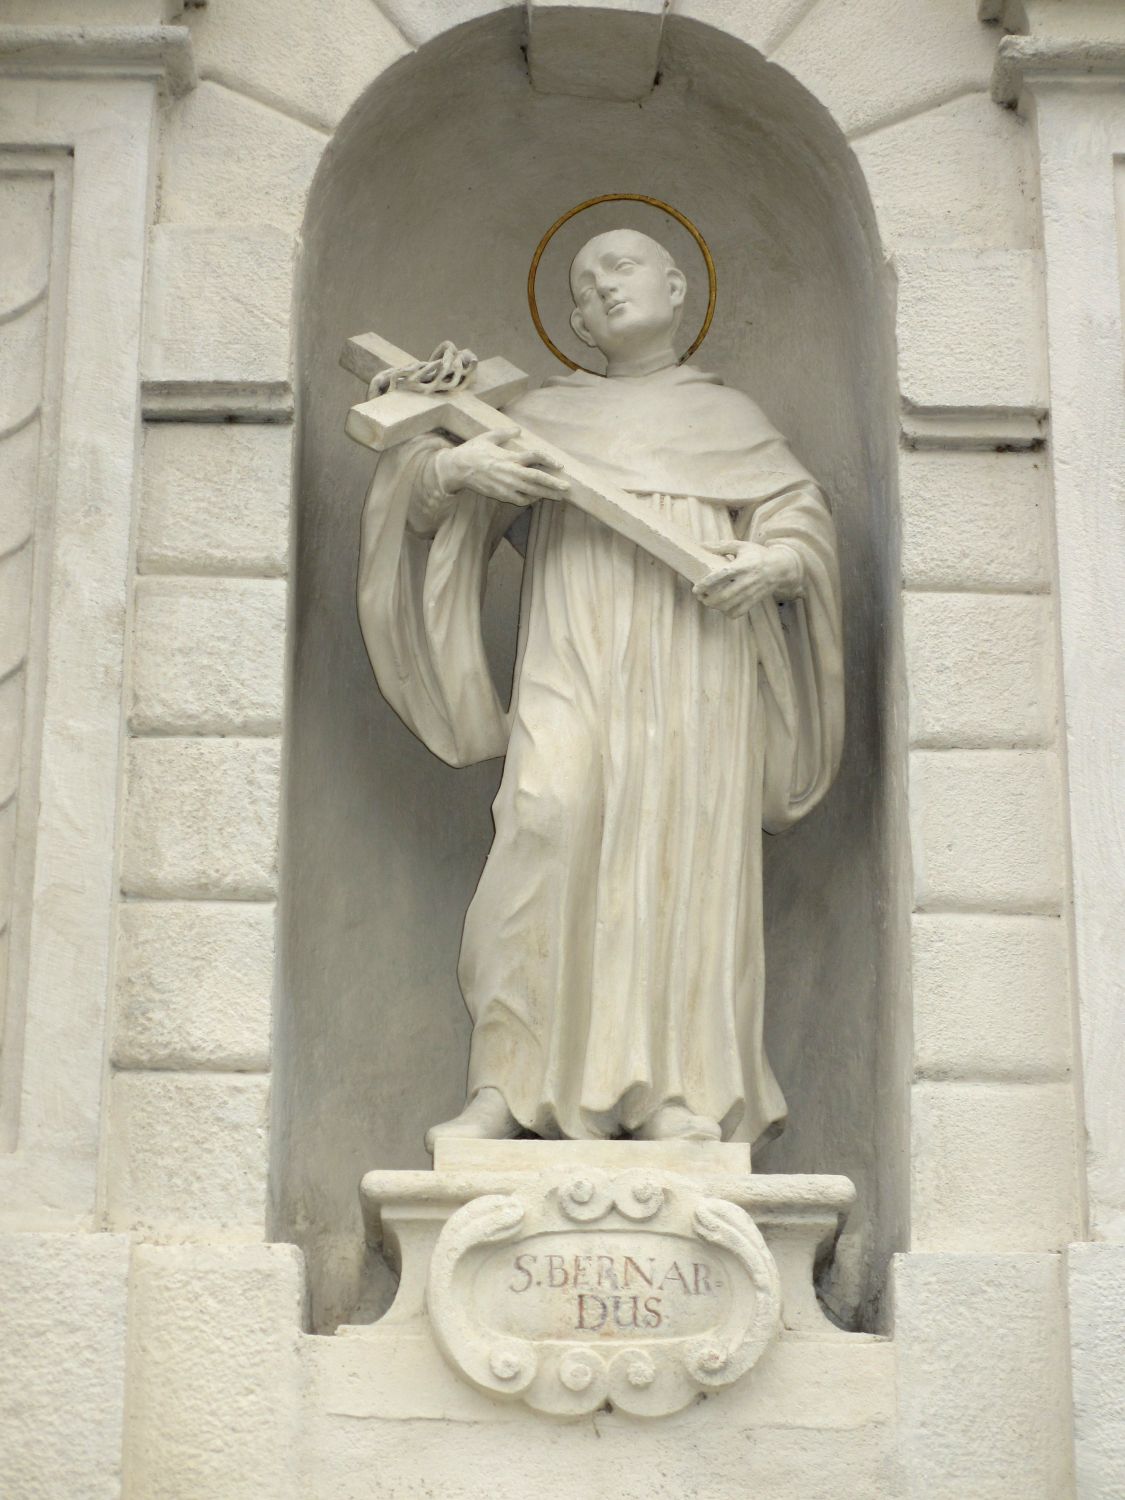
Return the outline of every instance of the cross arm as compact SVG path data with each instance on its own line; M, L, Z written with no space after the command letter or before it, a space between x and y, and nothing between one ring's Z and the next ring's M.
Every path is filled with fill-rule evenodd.
M695 584L719 566L718 559L638 496L608 484L592 469L496 410L524 392L528 377L500 357L477 364L467 382L453 389L428 393L396 388L350 408L345 430L355 441L378 452L427 433L441 431L462 442L486 433L500 439L522 437L523 445L553 459L570 486L566 501L579 507ZM348 339L340 363L369 384L378 373L412 364L413 357L372 333Z
M442 430L463 441L487 432L498 438L522 435L524 444L554 459L570 487L566 499L630 540L695 584L720 565L720 560L654 510L651 505L628 492L609 485L589 467L491 408L483 401L459 391L452 397L426 396L408 392L393 392L350 409L346 426L349 437L378 451L431 431Z
M369 386L374 378L387 370L400 368L413 362L413 356L373 332L351 337L345 342L339 363ZM525 392L529 383L528 377L509 361L498 355L479 362L472 375L472 392L479 399L495 407L502 406Z

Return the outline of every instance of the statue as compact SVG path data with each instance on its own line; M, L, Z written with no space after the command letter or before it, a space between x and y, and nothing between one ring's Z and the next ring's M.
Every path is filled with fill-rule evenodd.
M751 399L678 360L672 348L685 298L686 278L663 245L623 228L591 238L571 263L572 330L607 361L605 377L578 369L504 405L509 436L486 431L459 444L431 430L383 454L366 505L358 589L360 619L374 671L391 705L429 747L454 765L505 754L491 852L466 917L458 974L474 1024L465 1110L427 1133L428 1149L442 1136L758 1140L781 1127L786 1105L762 1048L764 981L760 829L781 832L821 800L838 766L843 730L840 602L833 522L823 493ZM512 706L502 709L485 662L478 614L487 558L506 533L526 554ZM694 583L573 501L581 474L604 486L663 536L681 537L698 560ZM448 353L436 378L452 388L476 360Z

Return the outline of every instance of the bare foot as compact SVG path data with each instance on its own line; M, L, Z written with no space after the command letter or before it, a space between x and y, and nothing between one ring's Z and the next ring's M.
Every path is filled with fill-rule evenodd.
M717 1141L721 1139L721 1130L718 1123L704 1116L694 1114L681 1104L665 1104L655 1111L634 1134L635 1139L655 1141L678 1140L705 1141Z
M503 1095L495 1088L487 1087L479 1090L457 1117L429 1128L425 1137L426 1150L432 1155L437 1141L444 1138L509 1140L518 1135L521 1128L509 1109Z

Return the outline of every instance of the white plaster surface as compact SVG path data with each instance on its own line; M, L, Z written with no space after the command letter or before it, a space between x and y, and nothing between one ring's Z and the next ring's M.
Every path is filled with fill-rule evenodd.
M653 1141L590 1140L582 1141L474 1140L466 1138L440 1137L435 1141L433 1170L457 1174L468 1171L505 1173L535 1171L580 1170L585 1167L618 1172L636 1167L711 1179L716 1173L737 1177L751 1173L751 1152L748 1143L733 1141L721 1142L680 1139Z
M148 267L143 375L148 381L191 380L246 382L284 380L289 376L290 304L295 245L291 233L270 227L238 228L230 224L222 229L193 225L157 224L152 231Z
M1046 458L1040 453L943 452L906 450L900 454L899 482L902 511L902 571L907 588L1045 591L1049 586L1051 572L1048 544L1049 504L1049 474Z
M350 104L379 73L409 51L409 44L395 25L371 0L341 0L333 9L333 25L326 27L324 7L319 0L289 0L281 7L272 0L239 0L238 4L212 5L186 13L202 78L215 80L326 132L336 125Z
M130 1246L127 1236L103 1234L74 1235L19 1233L0 1237L0 1494L13 1500L55 1500L81 1496L85 1500L118 1500L126 1389L126 1319Z
M639 1441L645 1433L658 1439L666 1425L672 1442L683 1442L684 1426L706 1425L717 1409L742 1428L770 1428L792 1423L804 1429L851 1430L869 1423L890 1426L895 1421L894 1348L892 1341L871 1336L829 1338L782 1338L776 1341L755 1371L753 1379L743 1383L695 1408L698 1418L689 1422L691 1409L656 1426L630 1424ZM329 1418L412 1420L443 1418L450 1421L522 1425L531 1433L543 1435L545 1424L516 1403L502 1406L455 1375L429 1335L416 1326L388 1329L353 1328L330 1340L316 1335L303 1340L302 1352L313 1423L318 1410ZM587 1419L599 1427L611 1417L608 1412Z
M295 1460L300 1422L298 1348L303 1306L303 1277L299 1253L289 1245L233 1247L140 1245L135 1252L130 1353L133 1396L126 1453L125 1493L142 1500L282 1500L302 1494Z
M286 586L284 580L172 578L140 578L135 586L130 727L134 732L209 735L278 733L281 727L286 623Z
M1071 1063L1072 1025L1068 975L1067 933L1063 920L1054 917L955 913L914 915L912 926L912 967L915 1070L918 1075L932 1079L991 1076L1015 1079L1064 1077Z
M912 1091L912 1209L911 1246L913 1250L982 1251L1061 1250L1079 1231L1074 1103L1071 1083L916 1082Z
M507 8L525 9L530 0L382 0L381 10L411 45L419 46L456 26ZM630 0L610 0L610 7L620 2L627 6Z
M1125 925L1121 918L1121 892L1125 885L1125 838L1120 817L1125 801L1125 612L1121 607L1120 561L1125 555L1125 311L1122 304L1125 266L1125 98L1119 83L1087 91L1036 84L1036 119L1041 151L1050 361L1053 386L1052 459L1055 495L1073 887L1077 994L1082 1042L1087 1176L1092 1227L1096 1236L1125 1241L1125 989Z
M666 7L664 0L617 0L608 6L600 0L528 0L528 69L533 88L541 92L627 101L644 99L652 90L659 65L659 54Z
M1125 1257L1125 1246L1118 1244L1073 1244L1066 1250L1065 1266L1073 1389L1076 1492L1080 1500L1099 1500L1125 1494Z
M904 598L904 626L910 707L909 736L913 748L1042 746L1053 740L1056 700L1053 615L1048 598L1032 596L928 592Z
M268 1079L259 1075L184 1074L157 1072L118 1072L112 1079L106 1195L111 1227L134 1230L159 1239L261 1239L265 1228Z
M957 93L988 88L996 40L958 0L868 0L859 6L848 0L819 0L773 55L773 60L789 70L817 97L849 137L945 101Z
M113 1062L120 1068L253 1071L268 1069L273 976L275 911L272 903L133 901L119 907L115 970Z
M277 740L153 738L133 741L130 746L121 880L126 893L144 896L264 899L275 894L276 879L280 748Z
M161 148L159 215L162 222L184 224L271 224L293 232L299 229L309 186L326 143L324 133L230 88L204 80L196 89L172 106L165 115ZM234 141L252 143L252 149L230 149Z
M1037 251L984 249L906 250L895 254L898 283L899 382L904 401L915 407L1045 408L1047 401L1047 381L1043 342L1042 269Z
M305 1491L321 1500L369 1500L372 1473L379 1474L380 1500L414 1500L421 1483L445 1500L517 1500L533 1492L539 1500L575 1500L577 1483L591 1500L676 1500L685 1495L707 1495L707 1500L734 1500L753 1493L800 1496L804 1500L897 1500L899 1494L893 1438L889 1429L874 1424L841 1431L762 1426L737 1431L719 1445L707 1424L682 1429L662 1422L663 1434L649 1445L638 1442L635 1419L624 1416L589 1420L579 1428L556 1423L531 1432L514 1424L476 1424L459 1428L455 1445L443 1435L442 1424L427 1422L335 1422L311 1434L315 1445L308 1459L321 1489ZM701 1408L714 1421L713 1401Z
M230 424L157 423L145 429L137 561L139 572L255 574L278 577L287 571L292 431L284 425L243 426Z
M1031 912L1059 911L1065 882L1058 765L1054 753L1044 750L950 750L913 750L910 761L912 849L916 904L920 910L962 909Z
M910 1255L895 1258L894 1291L902 1454L907 1481L904 1493L912 1500L1059 1500L1072 1494L1065 1316L1057 1255Z
M515 1500L530 1493L552 1500L668 1500L685 1495L731 1500L751 1494L800 1496L802 1500L896 1500L901 1495L894 1441L894 1350L888 1343L862 1340L846 1346L814 1339L777 1342L749 1379L672 1417L644 1424L621 1413L602 1413L573 1422L546 1421L518 1406L501 1407L456 1379L427 1340L404 1331L383 1350L359 1338L305 1339L302 1352L308 1394L305 1493L319 1500L368 1497L371 1473L378 1473L381 1500L411 1500L427 1488L452 1500ZM456 1423L456 1445L443 1435Z
M766 0L749 7L740 0L677 0L674 13L679 17L695 20L735 37L769 56L808 12L813 0Z
M1028 123L1014 113L998 109L987 92L974 92L861 137L854 146L876 205L883 242L887 248L933 246L982 249L1032 248L1039 243L1037 178Z

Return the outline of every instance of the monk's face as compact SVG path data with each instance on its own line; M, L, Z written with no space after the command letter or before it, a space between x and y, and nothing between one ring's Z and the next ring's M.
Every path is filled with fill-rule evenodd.
M571 269L571 291L576 305L570 322L579 339L612 359L642 354L661 344L670 344L682 309L686 288L685 279L659 244L642 233L625 229L602 234L589 241L576 256Z

